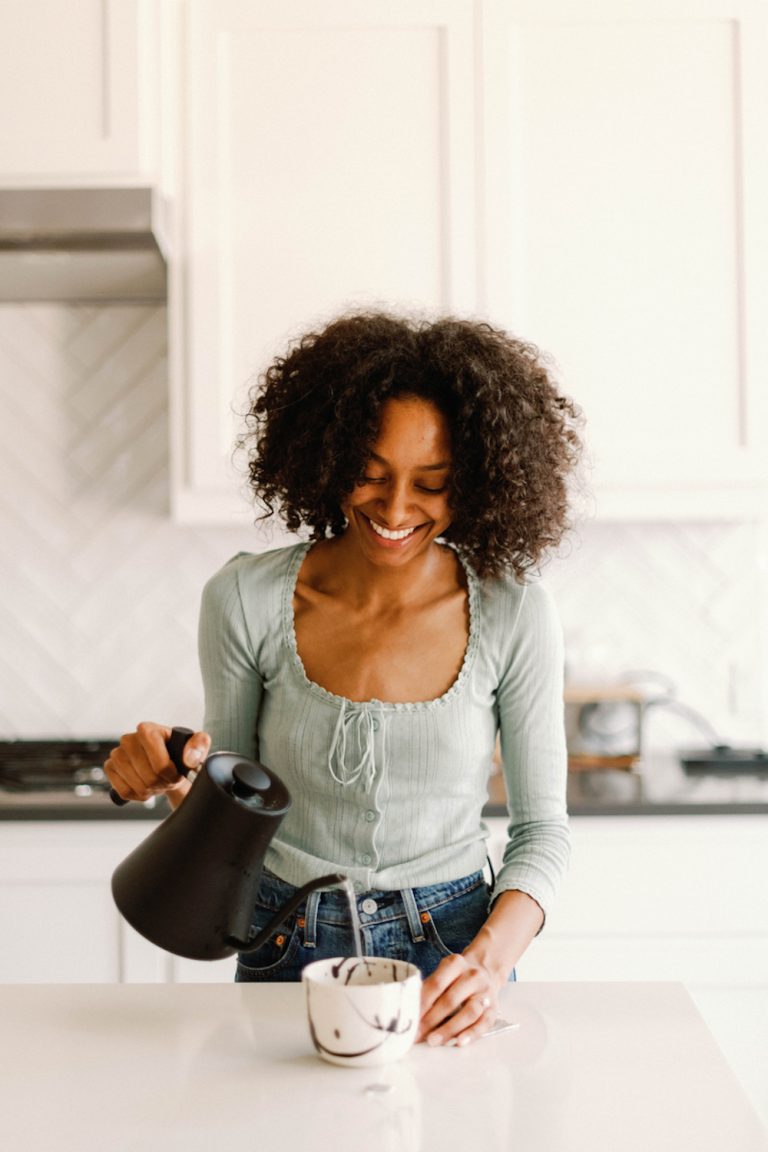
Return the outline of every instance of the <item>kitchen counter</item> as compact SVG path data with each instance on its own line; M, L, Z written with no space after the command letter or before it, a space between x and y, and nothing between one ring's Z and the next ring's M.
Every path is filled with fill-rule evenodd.
M569 772L567 797L569 814L574 817L585 816L739 815L768 814L768 772L745 774L687 776L675 754L654 753L643 757L632 771L609 769ZM485 810L486 816L506 816L504 781L499 773L492 776L488 804Z
M687 776L674 756L655 754L641 759L637 767L631 771L605 769L588 772L570 772L568 778L568 807L571 816L748 815L768 814L768 772L729 776L704 775L696 777ZM170 806L163 796L148 804L131 803L119 808L108 801L105 794L68 798L65 802L51 800L44 793L11 795L0 791L0 821L157 821L170 813ZM506 816L505 789L501 773L491 775L488 801L483 810L486 817Z
M129 1152L209 1152L210 1148L277 1149L296 1145L317 1152L468 1152L506 1152L516 1146L529 1152L646 1151L767 1152L767 1135L682 984L511 984L502 994L502 1013L520 1028L479 1041L465 1049L416 1047L402 1062L383 1069L342 1069L321 1062L313 1052L305 1020L302 986L295 984L1 986L3 1146L10 1152Z

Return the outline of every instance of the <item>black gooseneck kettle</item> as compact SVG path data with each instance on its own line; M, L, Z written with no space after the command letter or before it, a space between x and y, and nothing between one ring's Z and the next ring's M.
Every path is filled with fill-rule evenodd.
M341 873L324 876L305 885L278 911L261 933L249 940L249 930L268 845L292 802L287 788L275 773L234 753L220 752L208 756L184 801L117 867L112 877L112 893L118 909L132 927L151 942L176 955L192 959L213 960L256 951L311 891L344 883ZM167 744L170 757L180 774L188 775L181 755L192 730L175 727Z

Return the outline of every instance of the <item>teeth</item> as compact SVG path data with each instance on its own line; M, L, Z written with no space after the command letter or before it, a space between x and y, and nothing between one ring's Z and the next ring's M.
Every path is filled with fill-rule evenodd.
M391 540L400 540L404 539L415 531L415 528L407 528L402 530L394 531L385 528L377 524L370 519L369 522L376 533L382 537Z

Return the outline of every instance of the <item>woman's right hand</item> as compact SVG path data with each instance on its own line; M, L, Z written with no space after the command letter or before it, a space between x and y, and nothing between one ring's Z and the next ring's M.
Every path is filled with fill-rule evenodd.
M124 800L143 801L159 794L165 794L174 809L180 804L191 785L191 781L180 775L170 759L166 743L171 735L172 728L153 723L140 723L135 731L122 736L118 746L112 750L104 765L105 772L113 788ZM183 759L185 766L191 770L198 769L210 752L211 739L206 732L195 732L188 740L184 748Z

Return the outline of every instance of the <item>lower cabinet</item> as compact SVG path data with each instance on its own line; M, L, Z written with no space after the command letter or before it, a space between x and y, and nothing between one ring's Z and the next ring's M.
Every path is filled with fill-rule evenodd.
M768 902L765 895L765 878L768 873L768 816L747 816L575 817L571 819L572 853L569 870L543 932L533 943L519 964L520 977L530 980L680 980L692 988L768 985ZM495 868L500 863L505 839L505 820L490 819L490 855Z
M519 963L519 977L528 980L671 980L684 982L694 994L752 988L768 991L768 905L763 884L768 873L768 816L698 817L577 817L572 820L572 859L562 890L545 928ZM220 981L234 978L234 958L212 963L181 960L151 945L126 924L111 901L110 877L117 864L152 831L152 821L0 822L0 914L4 928L0 948L0 981L38 982L97 981ZM488 819L490 857L498 869L505 841L505 820Z
M113 870L155 827L151 821L108 820L60 822L0 822L0 919L4 927L0 939L0 983L134 982L230 982L234 977L234 959L208 963L179 959L148 943L121 918L111 897L110 880Z

